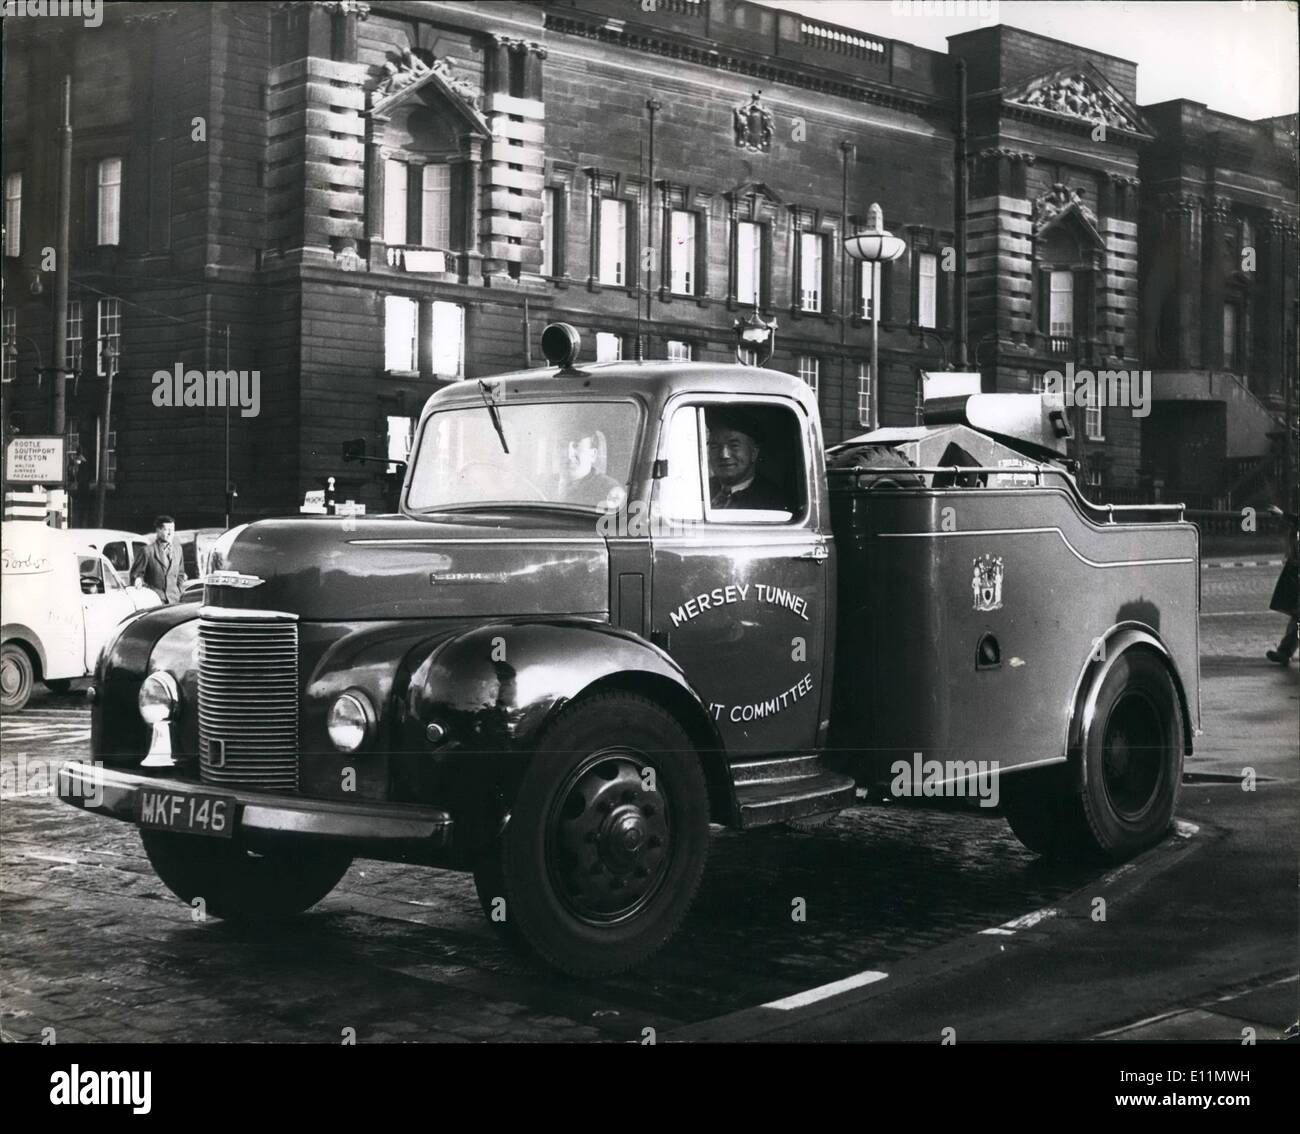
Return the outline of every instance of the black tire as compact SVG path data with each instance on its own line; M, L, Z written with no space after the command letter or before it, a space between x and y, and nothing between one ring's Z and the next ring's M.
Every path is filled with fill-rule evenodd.
M188 904L202 897L207 914L231 921L273 920L301 913L326 896L342 878L351 864L351 855L338 849L316 848L301 844L258 855L227 841L197 836L141 829L144 850L157 875L172 892Z
M24 648L13 641L0 646L0 709L8 713L16 713L26 706L33 690L35 678L31 659Z
M1168 669L1154 653L1139 648L1124 652L1107 675L1097 697L1091 726L1083 739L1080 760L1082 786L1074 800L1086 846L1108 860L1123 860L1163 839L1173 820L1181 785L1184 748L1184 728L1177 692Z
M515 797L509 822L496 850L474 871L480 901L489 916L495 899L506 920L493 923L509 937L520 939L547 964L575 976L596 977L622 972L645 960L671 937L688 911L702 878L708 847L708 796L697 752L679 723L659 705L640 696L610 692L581 701L564 710L543 737ZM648 769L654 771L654 791L642 789Z
M43 683L50 692L56 695L66 695L70 692L73 680L65 678L66 679L45 679Z
M891 476L883 474L864 479L863 483L866 488L890 488L924 486L924 481L910 462L895 450L880 444L867 444L839 453L831 462L830 467L837 469L847 468L869 470L890 469L899 471Z

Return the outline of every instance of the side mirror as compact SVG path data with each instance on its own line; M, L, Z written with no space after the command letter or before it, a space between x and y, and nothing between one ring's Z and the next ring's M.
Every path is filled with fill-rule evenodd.
M366 443L364 438L357 438L342 443L342 459L345 464L354 461L364 461L366 457Z

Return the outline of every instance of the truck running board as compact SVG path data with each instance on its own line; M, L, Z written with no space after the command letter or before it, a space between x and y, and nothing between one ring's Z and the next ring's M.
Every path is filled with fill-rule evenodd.
M855 782L851 777L825 769L818 755L778 757L733 764L731 768L739 813L739 826L744 829L774 824L849 807L855 803Z

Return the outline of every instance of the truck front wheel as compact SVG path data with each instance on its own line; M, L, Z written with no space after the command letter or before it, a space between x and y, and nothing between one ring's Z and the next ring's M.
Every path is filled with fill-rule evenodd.
M698 756L687 734L670 714L649 699L629 694L601 694L565 709L543 737L517 792L507 827L494 852L474 871L480 899L487 916L557 969L585 978L624 971L647 958L667 941L685 916L701 881L708 848L708 798Z
M188 904L202 898L207 914L227 920L245 921L277 919L303 912L327 895L341 879L351 864L351 855L334 849L293 846L258 855L227 841L161 831L140 830L145 852L156 874L173 893Z

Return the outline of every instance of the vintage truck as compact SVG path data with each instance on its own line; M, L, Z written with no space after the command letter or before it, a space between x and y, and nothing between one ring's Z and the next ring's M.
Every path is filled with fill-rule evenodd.
M934 401L923 427L877 430L825 454L815 392L798 379L771 369L701 363L577 363L577 335L556 324L542 338L550 367L448 385L423 407L396 516L271 518L228 530L213 549L203 603L171 606L133 618L104 649L94 680L91 763L64 766L58 788L64 800L137 825L156 873L180 897L226 919L300 913L330 892L356 855L472 872L488 920L555 967L588 977L640 963L679 927L702 878L712 823L742 828L804 820L866 802L967 796L964 806L998 805L1023 843L1039 853L1122 859L1162 839L1173 820L1184 757L1198 731L1198 533L1176 506L1100 507L1084 499L1062 458L1068 429L1059 407L1035 395L976 395Z

